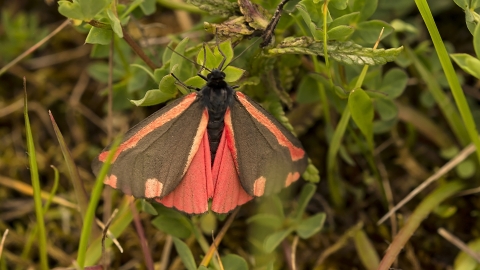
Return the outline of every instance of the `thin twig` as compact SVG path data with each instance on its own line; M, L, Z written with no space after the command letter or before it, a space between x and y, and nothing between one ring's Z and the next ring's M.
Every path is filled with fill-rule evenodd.
M213 240L212 245L213 245L215 249L215 253L217 260L219 264L220 270L224 270L223 264L222 264L220 256L218 252L218 248L215 244L215 239L214 232L212 229L212 242Z
M123 248L118 241L113 233L109 230L107 230L107 237L116 245L120 252L121 253L123 253ZM103 222L98 219L95 219L96 222L99 227L103 230L105 229L105 226Z
M2 255L2 254L5 241L9 231L10 230L6 229L2 237L2 239L0 243L0 260Z
M434 174L425 181L411 192L401 201L394 207L383 216L377 223L377 226L381 224L389 217L423 190L429 185L447 173L454 168L474 152L475 152L475 146L472 144L470 144L465 148L454 158L447 163Z
M296 235L293 240L291 251L291 265L292 270L296 270L296 250L298 245L299 237L300 236Z
M210 248L203 259L200 265L200 266L204 266L207 267L214 253L216 248L215 247L219 245L233 221L240 209L240 207L238 207L230 216L220 231L215 239L214 243L210 246Z
M172 236L167 234L165 243L164 245L160 262L161 262L160 269L158 270L166 270L168 265L170 255L172 248L173 241L172 240Z
M20 181L5 177L0 175L0 185L2 185L8 187L17 191L23 194L31 196L33 195L33 190L32 186L24 183ZM78 205L70 202L65 199L61 198L62 197L55 196L51 201L55 203L63 206L69 208L78 210ZM41 198L45 200L49 198L50 194L49 192L41 191Z
M48 35L23 53L6 65L1 69L0 70L0 76L4 73L10 68L15 65L20 61L30 54L32 53L40 47L54 36L69 24L69 20L66 20L58 27L54 30Z
M269 23L265 29L265 30L262 36L263 40L261 44L260 43L261 48L268 46L271 42L273 35L273 33L276 27L281 16L282 11L284 6L289 0L282 0L277 7L277 8Z
M325 250L323 252L317 260L314 268L318 268L328 257L336 252L346 245L348 240L353 237L354 234L359 230L363 228L363 224L364 223L360 222L355 225L349 229L332 245L331 245Z
M115 209L110 217L103 228L102 239L102 253L103 269L106 270L108 269L108 265L106 261L105 250L105 241L108 231L108 229L113 219L116 215L118 211L118 209Z
M130 46L141 59L153 70L155 70L157 67L155 63L153 63L149 57L145 54L141 48L133 39L124 28L122 28L123 34L123 38Z
M438 228L437 232L448 241L467 254L474 259L479 263L480 263L480 253L476 252L470 248L462 241L458 238L443 228Z
M154 270L154 266L153 261L150 250L149 251L147 239L145 237L145 233L142 225L140 219L139 215L134 203L131 203L130 206L133 215L133 219L136 230L139 237L139 239L143 253L145 261L146 266L148 270Z

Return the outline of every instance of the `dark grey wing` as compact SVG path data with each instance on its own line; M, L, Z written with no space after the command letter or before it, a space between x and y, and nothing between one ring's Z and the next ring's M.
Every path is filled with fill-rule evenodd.
M105 183L135 197L145 198L163 197L175 189L181 181L190 161L191 153L196 151L194 147L198 148L198 144L194 144L198 131L202 115L205 109L199 100L196 93L192 93L169 104L142 121L127 132L112 162L108 176L105 180ZM98 174L109 153L110 147L108 145L92 163L92 168L95 174Z
M242 93L237 92L231 110L231 127L234 139L235 146L233 151L236 156L237 168L240 180L243 187L251 196L260 196L277 192L297 180L305 170L308 164L308 159L304 149L298 139L277 120L258 104ZM226 119L226 126L230 124Z

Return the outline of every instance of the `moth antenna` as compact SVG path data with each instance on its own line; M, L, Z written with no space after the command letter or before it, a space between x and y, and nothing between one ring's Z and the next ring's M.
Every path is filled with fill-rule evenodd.
M203 45L204 57L203 62L200 69L197 73L196 75L200 77L206 81L208 81L208 79L202 74L201 73L204 69L210 72L211 72L211 70L207 68L206 69L205 63L206 65L206 47L205 49L206 44L204 42Z
M223 70L222 68L222 71L226 69L229 66L243 54L247 51L261 39L259 38L258 38L244 50L227 64Z
M184 83L177 77L172 73L169 74L177 81L175 82L179 84L183 87L187 89L192 90L200 91L202 89L195 87L194 87L187 85Z
M220 54L221 54L223 58L220 64L219 65L218 69L221 70L223 70L223 66L226 60L226 56L225 55L221 49L219 45L219 42L217 33L215 33L217 49L218 49ZM217 29L216 30L217 32Z
M178 55L184 59L190 62L191 63L192 63L196 66L202 67L208 71L211 72L211 70L204 66L199 64L192 60L177 52L173 49L171 47L167 46L167 48L171 50L174 53Z

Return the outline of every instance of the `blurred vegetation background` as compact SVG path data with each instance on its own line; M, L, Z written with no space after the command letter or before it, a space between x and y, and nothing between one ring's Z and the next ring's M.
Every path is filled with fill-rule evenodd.
M184 89L165 79L172 70L183 80L190 80L198 69L167 49L167 44L194 61L203 42L215 43L230 37L237 55L254 42L276 9L278 1L251 1L262 7L256 20L239 23L242 31L234 32L234 27L222 25L224 21L246 20L248 14L234 1L120 1L114 5L107 1L17 1L0 1L0 235L6 235L0 246L0 269L39 269L75 267L75 261L98 270L104 264L113 269L195 269L201 265L212 269L258 269L425 269L480 269L480 236L479 161L473 145L478 143L477 127L480 121L479 63L480 35L476 1L456 0L415 1L409 0L375 0L329 1L327 19L323 15L324 1L289 1L278 26L274 43L262 51L255 44L232 64L247 71L237 83L242 91L258 101L299 136L312 162L302 181L278 195L255 200L242 207L230 224L227 216L204 215L191 217L143 200L134 201L106 187L96 210L97 219L106 224L115 208L119 209L111 224L109 238L116 238L124 253L107 240L105 253L101 248L101 228L94 224L90 236L83 232L87 204L96 183L89 165L105 145L163 105L157 105L181 96ZM24 113L23 76L27 81L28 109L43 201L44 230L38 223L39 209L33 198L31 153L27 149ZM392 208L429 179L429 184L383 223L377 222ZM120 25L152 62L153 66L143 61L122 34ZM220 243L215 246L221 258L208 259L213 230ZM441 39L432 38L425 25L438 29ZM451 58L445 57L437 45L446 46ZM384 33L376 51L372 50L383 29ZM456 63L451 71L444 67L452 59ZM59 128L54 130L49 110ZM221 228L228 229L225 235L217 236ZM111 68L108 60L111 53L114 59ZM64 142L58 139L58 130L63 134ZM45 38L39 47L31 47ZM425 17L430 11L434 20Z

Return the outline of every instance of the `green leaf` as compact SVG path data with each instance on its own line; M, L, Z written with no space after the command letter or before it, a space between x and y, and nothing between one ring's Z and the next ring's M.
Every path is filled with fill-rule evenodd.
M229 83L235 82L237 81L244 75L245 71L245 70L235 67L231 66L227 66L229 67L225 68L224 73L226 74L225 81Z
M373 122L373 130L374 134L379 134L383 133L390 132L394 126L398 123L398 117L397 119L396 117L389 120L377 120Z
M175 96L177 92L175 88L175 83L178 81L170 74L163 77L159 84L159 90L166 94L171 96L172 98Z
M59 5L58 9L59 13L68 18L73 19L80 20L84 20L84 15L83 15L81 10L80 5L77 1L69 2L71 1L58 1L58 5Z
M465 10L466 8L467 10L469 6L469 2L471 1L467 0L453 0L458 6Z
M144 212L148 213L152 215L158 215L158 213L154 207L148 202L144 199L143 199L139 201L141 201L141 210Z
M85 41L85 43L95 44L106 45L110 44L110 43L112 39L112 31L108 29L99 28L95 27L91 27L90 31L89 32Z
M104 62L95 62L91 64L90 64L87 69L89 75L99 82L102 82L107 83L108 81L108 77L110 70L108 63ZM117 81L121 79L125 74L125 71L120 69L120 67L114 67L113 70L113 81Z
M460 54L452 54L450 55L453 60L466 72L470 74L478 79L480 79L480 60L470 55L462 53L458 53Z
M74 19L88 21L92 20L97 14L103 10L110 4L111 0L73 0L72 2L68 1L58 1L59 7L59 13L69 18Z
M360 12L360 16L359 20L360 22L364 21L374 14L375 10L377 9L378 1L379 0L352 0L354 1L349 1L350 10L352 11L356 11Z
M175 82L177 81L170 75L166 75L160 83L159 89L148 90L143 98L139 100L130 100L131 103L137 106L150 106L162 103L167 101L175 97L177 92L176 91Z
M226 64L230 63L234 56L234 53L230 39L227 39L219 44L219 45L215 47L214 52L215 59L217 59L218 63L216 63L216 67L219 67L220 64L224 59L219 50L219 46L222 52L225 56L225 59L224 64L222 68L224 68Z
M328 3L338 10L342 10L346 9L348 4L348 0L330 0Z
M112 0L82 0L80 1L79 1L82 12L85 17L84 21L85 20L89 20L93 19L95 15L96 15L103 10L110 4ZM76 1L78 0L73 0Z
M256 223L254 224L260 225L271 228L274 230L280 229L282 225L282 219L278 216L273 214L265 213L260 213L262 214L257 214L247 219L247 224Z
M305 239L309 238L318 232L322 229L326 218L326 214L324 213L320 213L301 221L296 229L296 233L303 239Z
M329 28L334 28L338 26L344 25L348 25L352 26L358 19L360 13L358 12L353 12L339 17L335 19L330 23Z
M293 214L294 219L299 220L301 219L310 200L314 194L316 189L316 185L309 183L303 186L299 199L297 208L294 215Z
M189 0L188 3L194 5L210 14L211 15L217 15L226 18L237 14L235 13L239 11L239 7L236 1L235 2L227 1L215 1L209 0L211 1L199 0Z
M309 28L312 35L316 40L323 40L323 22L322 5L321 3L309 0L304 0L297 4L296 6L306 24ZM327 23L332 21L331 15L327 12Z
M454 268L452 269L463 270L478 270L480 266L480 263L476 261L476 260L466 253L462 251L458 255L455 259L454 264ZM477 238L467 243L467 245L473 252L477 252L477 255L480 251L480 238Z
M199 52L197 56L197 64L202 65L206 67L211 70L212 69L217 68L221 60L216 60L214 55L212 51L209 46L205 45L204 49L202 48ZM203 71L206 72L202 74L206 75L207 71ZM205 60L206 57L206 62Z
M327 33L329 41L330 40L336 40L343 41L349 38L353 33L355 31L353 27L349 26L342 25L331 28L330 28Z
M186 66L190 64L188 60L186 60L184 55L186 46L188 44L189 38L185 38L176 46L175 51L175 52L177 52L172 54L170 60L170 72L175 74L180 80L184 80L190 77L191 76L190 71Z
M153 74L154 80L155 82L160 83L161 81L165 76L170 74L170 69L169 65L165 64L160 68L155 69Z
M152 73L150 69L140 64L132 64L129 66L136 68L138 68L145 72L145 73L149 75L152 80L155 80L155 76L154 73Z
M222 256L221 259L224 269L233 270L249 270L248 265L244 258L240 256L233 254L227 254L229 255Z
M211 211L210 211L205 214L201 215L199 219L199 226L204 234L208 235L212 235L212 232L216 231L218 225L217 222L217 216Z
M195 87L195 88L199 88L201 89L206 83L204 79L198 76L193 76L195 77L192 77L183 82L186 86Z
M158 211L158 216L152 220L152 224L158 229L166 233L176 237L184 239L189 237L192 233L192 226L191 221L181 214L177 212L178 213L166 212L168 213Z
M167 63L168 61L168 64L170 60L173 53L172 49L171 48L174 43L173 39L167 46L164 51L162 57L162 63L164 63L164 67Z
M383 21L377 20L372 20L370 21L362 22L357 25L357 29L355 33L359 35L362 39L369 43L374 44L378 39L382 30L383 29L382 39L389 35L394 31L393 27L389 24Z
M134 92L137 90L144 89L145 86L148 80L148 74L144 72L140 69L131 69L131 76L128 77L127 87L127 91L130 93Z
M375 97L374 104L376 110L380 116L381 120L390 120L396 118L398 114L398 109L394 102L390 99L389 98L378 95L376 99Z
M480 58L480 24L477 24L477 25L473 34L473 43L475 51L477 58Z
M457 213L458 208L456 206L444 204L436 207L433 211L434 214L444 219L452 217L455 213Z
M173 242L178 253L184 265L184 267L188 270L196 270L197 268L193 255L190 250L188 246L181 240L176 237L173 237Z
M111 24L113 30L117 35L119 38L123 38L123 33L120 21L116 15L115 17L115 15L111 9L107 9L107 15Z
M397 68L393 68L388 71L383 78L382 85L379 90L387 95L389 99L394 99L398 97L402 94L406 87L408 79L408 75L401 69Z
M143 13L148 16L148 15L152 15L156 10L156 0L145 0L141 2L140 7Z
M292 232L292 228L290 228L277 232L276 232L266 237L264 244L264 250L268 253L270 253L275 250L280 243Z
M319 86L323 87L323 84L319 84L316 79L315 79L313 74L307 74L306 76L302 76L302 78L298 87L298 92L296 98L297 102L302 103L307 103L316 102L320 101L320 91Z
M374 110L372 101L370 97L366 94L364 90L358 88L351 91L348 101L348 105L352 115L352 118L366 138L368 144L371 150L373 148L373 124Z
M473 160L469 159L463 161L455 167L456 171L460 178L464 179L472 178L476 171L476 164Z
M374 270L378 267L380 260L378 255L373 245L368 237L364 231L361 229L356 231L353 238L354 240L356 249L360 259L364 267L369 270Z
M382 65L388 62L394 61L402 51L403 47L388 49L380 49L364 48L361 46L350 41L344 42L333 41L328 43L327 51L331 58L341 63L348 65L356 64L357 65ZM305 37L298 38L286 38L274 48L268 50L268 54L272 56L280 54L299 54L318 55L323 56L324 52L324 46L323 41L316 41L311 38Z

